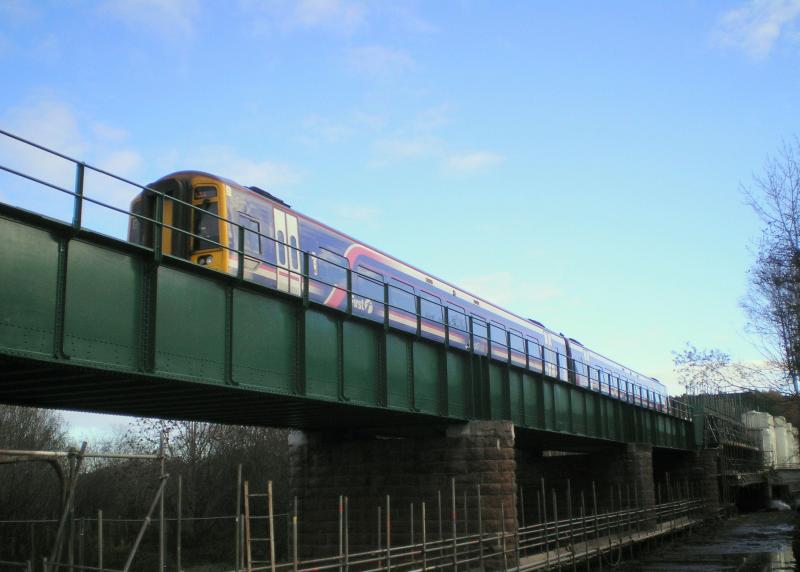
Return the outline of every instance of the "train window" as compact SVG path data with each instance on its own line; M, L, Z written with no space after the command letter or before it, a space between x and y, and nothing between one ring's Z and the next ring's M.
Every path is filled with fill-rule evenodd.
M353 273L353 286L354 292L374 302L382 302L384 294L383 291L383 279L382 275L367 268L359 265L357 269L357 273Z
M344 269L348 268L349 266L348 260L344 257L327 249L323 247L324 248L320 248L319 258L334 264Z
M279 246L278 250L279 254L279 262L282 266L286 264L286 257L285 236L283 230L278 230L276 237Z
M389 302L391 306L415 314L416 312L414 292L413 287L392 277L389 289Z
M339 255L324 248L321 248L318 257L318 265L319 275L324 283L341 288L345 288L347 283L347 271L348 263L347 259Z
M204 202L198 209L194 209L194 226L193 230L194 238L194 249L199 250L208 249L217 247L220 240L219 226L219 219L213 215L218 215L218 210L217 203Z
M473 316L472 325L472 329L474 337L479 337L485 339L488 337L487 327L485 322L479 317Z
M242 213L239 213L239 222L244 229L244 250L246 253L257 254L261 254L260 227L259 222Z
M448 304L448 325L452 328L465 332L467 331L467 323L465 310L462 308L453 304Z
M290 254L292 262L292 269L299 269L299 260L300 256L298 248L297 240L295 236L290 236L290 248L291 254Z
M492 342L499 343L503 345L507 345L506 331L504 327L494 323L490 323L490 337Z
M213 198L217 197L217 188L212 185L202 185L194 188L194 192L193 196L195 200L201 200Z
M510 331L509 334L510 345L511 349L520 352L524 352L524 344L523 339L520 333L514 331Z
M443 311L440 298L424 291L420 291L420 313L423 318L441 323L443 323Z

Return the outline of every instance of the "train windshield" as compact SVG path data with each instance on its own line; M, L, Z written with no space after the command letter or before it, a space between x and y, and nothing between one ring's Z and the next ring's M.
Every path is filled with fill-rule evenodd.
M199 250L217 248L220 241L219 224L219 219L214 215L218 215L218 208L217 203L204 202L194 213L194 250Z

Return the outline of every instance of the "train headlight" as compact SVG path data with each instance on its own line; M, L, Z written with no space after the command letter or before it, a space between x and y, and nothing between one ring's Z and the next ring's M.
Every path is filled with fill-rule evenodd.
M204 266L210 265L211 264L213 260L213 256L211 255L205 255L198 258L198 264Z

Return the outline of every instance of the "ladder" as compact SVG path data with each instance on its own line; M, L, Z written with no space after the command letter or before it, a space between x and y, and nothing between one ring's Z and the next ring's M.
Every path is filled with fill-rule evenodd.
M273 514L273 490L272 481L268 482L267 493L250 493L248 480L243 482L244 517L245 565L246 572L251 572L268 569L272 572L276 570L275 557L274 523ZM263 537L253 536L258 529L256 525L258 520L264 520L264 516L259 517L251 514L251 499L263 499L267 499L267 517L268 525L266 530L267 536ZM256 552L252 549L259 544L268 544L268 560L255 560L253 556Z

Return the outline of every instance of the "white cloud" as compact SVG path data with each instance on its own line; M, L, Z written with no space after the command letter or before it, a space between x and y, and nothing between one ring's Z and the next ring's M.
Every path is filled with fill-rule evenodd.
M271 32L275 30L289 31L322 29L338 34L351 35L367 23L367 10L364 3L346 0L238 0L239 11L243 13L248 24L257 32Z
M9 109L2 116L2 123L10 132L79 161L84 161L120 176L133 177L142 163L137 151L120 147L93 136L91 129L83 129L83 119L66 103L52 98L43 98ZM76 168L75 163L5 137L0 139L0 154L4 158L3 163L13 169L69 190L74 186ZM5 190L5 200L13 204L62 219L69 219L72 197L16 178L9 178ZM87 169L85 175L85 196L125 209L134 195L138 192L135 188ZM87 205L87 209L93 209L94 214L91 220L85 219L90 227L121 235L124 222L118 217L112 221L110 211Z
M485 171L499 164L504 159L501 155L487 151L474 151L456 152L450 151L444 141L431 135L421 135L413 137L377 140L373 147L376 156L371 164L381 166L404 160L431 160L436 161L443 173L450 175L470 175Z
M345 60L348 67L354 71L369 76L383 78L394 76L413 70L416 66L415 61L407 51L379 45L368 45L351 48L345 52Z
M340 204L335 207L334 212L340 218L350 222L354 222L363 224L371 228L379 228L383 212L380 208L366 205Z
M439 30L437 26L421 17L409 4L397 2L385 2L380 6L386 13L387 19L394 23L398 23L404 28L412 33L425 34L437 33Z
M444 160L442 165L445 172L452 174L470 174L486 170L498 164L503 160L502 156L495 153L484 151L468 151L470 152L456 153L449 154Z
M318 115L311 115L304 119L302 127L302 134L297 138L302 142L311 145L315 145L321 143L336 143L341 141L349 136L353 132L353 128L345 122L334 121Z
M111 142L121 142L127 138L127 132L122 129L100 121L95 121L89 126L94 136L101 140Z
M366 10L363 4L344 0L298 0L295 5L291 18L299 25L307 28L326 27L350 34L364 23Z
M17 25L34 19L38 17L40 13L34 2L27 0L3 0L0 4L0 20L10 21Z
M43 99L30 104L12 108L6 111L3 122L9 132L41 145L77 159L85 155L87 148L79 129L77 120L71 109L62 102L50 99ZM62 187L71 188L75 170L74 164L22 143L5 138L1 138L0 145L6 164L10 167Z
M521 279L508 271L501 271L492 273L460 277L456 282L467 291L482 297L492 303L509 308L514 308L520 311L535 305L545 303L563 297L563 291L549 284Z
M45 63L54 64L60 59L62 54L61 43L58 37L54 34L47 34L34 45L30 49L30 55L36 59Z
M128 176L136 171L140 167L142 162L141 157L136 151L130 150L118 150L112 152L98 160L98 165L109 172L123 176Z
M79 154L85 152L86 147L82 141L77 119L72 109L64 102L51 98L39 98L34 101L8 109L4 115L6 123L11 131L20 136L31 139L42 145L53 147L65 154Z
M374 149L377 153L378 157L377 163L384 164L399 160L412 159L436 158L442 155L443 144L441 140L431 136L418 136L405 138L401 137L377 140L374 145Z
M413 123L413 127L416 131L425 132L433 131L442 127L449 123L449 107L446 103L425 109L418 113L417 117Z
M740 49L755 59L762 59L767 56L781 37L792 36L793 25L800 14L800 0L751 0L746 4L730 10L723 14L713 35L714 40L720 45Z
M243 185L252 185L268 189L276 187L288 187L299 183L302 179L301 173L288 164L269 160L255 160L238 155L233 149L226 147L203 148L192 155L192 162L199 169L229 178Z
M0 60L11 54L14 50L15 46L8 37L8 36L0 32Z
M199 13L199 6L197 0L108 0L100 6L101 12L111 15L137 31L147 29L165 38L186 39L194 33L195 23Z

